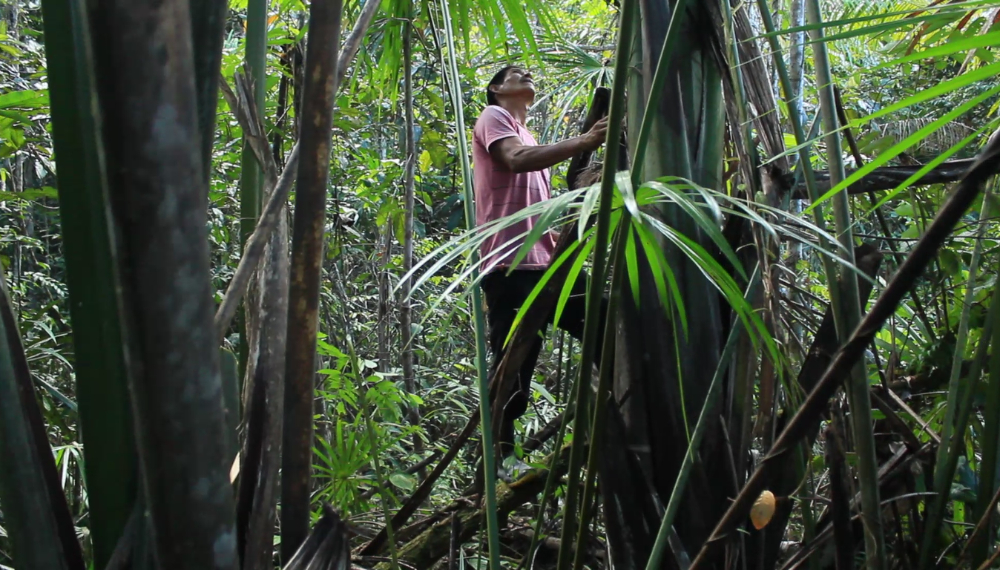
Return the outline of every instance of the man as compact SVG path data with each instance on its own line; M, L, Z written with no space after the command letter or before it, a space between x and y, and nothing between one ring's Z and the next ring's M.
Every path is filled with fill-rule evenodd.
M525 126L527 113L535 98L535 88L532 75L521 67L509 66L500 70L488 84L486 95L488 105L476 122L473 143L474 177L477 226L508 216L550 197L550 181L549 168L580 153L596 150L605 142L608 120L602 119L586 134L549 145L538 145ZM512 271L511 265L525 239L516 237L530 231L537 220L533 217L501 231L486 241L481 248L484 274L482 285L486 300L491 350L493 355L490 377L494 374L504 355L504 343L518 311L551 262L556 245L556 235L544 234ZM513 470L522 471L526 466L512 456L514 449L514 421L527 411L533 373L543 340L538 337L519 371L519 386L503 408L499 438L500 448L506 466L500 474L509 479ZM582 341L585 310L586 277L582 276L576 282L557 325ZM606 300L602 305L600 331L604 331Z

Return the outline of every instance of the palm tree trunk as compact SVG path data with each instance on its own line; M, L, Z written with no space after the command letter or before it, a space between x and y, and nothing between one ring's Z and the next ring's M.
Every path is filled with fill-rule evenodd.
M100 2L91 13L98 62L113 207L121 238L125 313L131 315L131 357L137 371L130 379L133 417L136 421L143 488L151 517L156 558L163 567L236 569L238 561L234 536L232 491L228 475L217 339L212 328L213 307L209 260L202 147L190 141L200 141L190 18L188 1L173 0L152 5L148 2Z
M677 443L686 441L705 399L715 366L705 366L719 360L723 332L719 296L692 262L671 244L660 243L675 274L687 313L698 317L688 318L686 335L675 315L668 315L658 296L649 263L642 263L638 299L626 286L619 316L618 364L614 385L629 448L641 450L636 459L647 485L663 505L669 497L687 449ZM713 188L721 181L723 128L720 69L713 53L720 34L719 19L707 6L697 3L684 14L679 53L673 54L662 98L646 101L674 3L667 0L640 0L642 39L632 47L632 68L641 71L630 76L629 114L630 137L636 137L638 124L647 105L653 105L658 114L654 119L642 177L643 181L666 175L682 176ZM688 484L683 505L685 516L675 526L684 549L695 550L707 537L715 520L723 512L732 484L724 460L727 455L718 421L711 421L707 430L699 462ZM609 526L616 525L635 538L632 552L622 553L619 545L615 561L643 567L650 553L638 545L651 545L650 531L642 507L626 504L635 484L623 479L619 487L614 480L606 480L605 509ZM668 205L649 212L694 239L700 240L699 231ZM665 556L664 567L672 567L673 559ZM622 504L616 508L609 498Z

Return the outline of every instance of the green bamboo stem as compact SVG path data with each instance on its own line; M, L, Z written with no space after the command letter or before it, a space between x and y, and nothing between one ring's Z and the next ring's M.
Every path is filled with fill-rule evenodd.
M500 552L496 489L496 461L493 440L485 341L486 333L481 288L473 287L471 296L476 343L476 361L482 441L488 547L491 570L500 570ZM459 72L450 12L448 0L440 0L446 42L448 53L446 73L449 93L452 100L455 117L464 193L464 206L467 228L473 230L476 224L471 165L464 121L464 103L460 87L461 76ZM477 283L479 271L474 269L471 282ZM473 263L478 263L478 253L473 251Z
M247 21L245 47L245 60L250 72L257 115L264 118L266 52L267 0L249 0L247 8ZM261 211L261 168L250 146L249 142L245 142L241 160L241 178L240 182L241 204L241 214L240 227L241 243L245 244L254 230Z
M117 254L112 234L107 172L96 95L95 64L85 4L82 0L44 0L41 5L45 34L45 47L53 128L53 144L58 167L57 182L73 334L75 379L85 460L83 467L86 479L94 566L102 569L108 562L132 512L138 489L138 468L127 384L129 372L123 329Z
M972 567L978 567L986 560L990 543L987 537L992 537L991 517L985 511L991 507L986 505L985 498L994 496L998 454L998 437L1000 437L1000 323L998 317L1000 310L994 310L994 306L1000 308L1000 280L997 280L992 297L989 315L992 328L991 343L993 347L989 363L989 380L986 397L983 442L982 460L980 465L978 498L975 511L977 520L985 519L983 533L978 538L974 536L970 539L971 543ZM979 342L986 342L985 337Z
M974 388L981 375L982 361L977 350L964 392L960 385L962 378L961 369L968 338L970 310L974 300L975 287L987 224L980 219L980 225L969 266L967 282L950 375L945 417L940 433L942 443L938 448L933 479L935 495L930 499L920 551L919 568L925 569L930 567L936 537L943 520L945 508L950 500L950 489L959 454L965 452L964 438L967 426L969 399L974 393ZM991 303L987 328L994 325L1000 303ZM985 333L978 347L981 351L989 343L990 335ZM986 211L988 207L989 192L984 192L983 205L980 212ZM984 447L996 446L995 440L986 439Z
M687 450L668 502L645 570L657 570L660 566L661 560L669 541L670 531L683 498L683 493L695 461L695 455L708 428L709 418L721 392L722 381L744 328L743 324L737 317L734 321L723 349L695 427L691 435ZM748 301L755 296L761 280L759 264L753 273L744 298Z
M783 56L783 51L776 34L770 10L765 0L757 0L758 6L771 49L775 66L788 112L788 119L792 127L798 149L799 158L796 179L800 177L804 180L809 195L814 206L812 210L814 224L821 229L825 228L824 216L819 201L820 194L810 159L810 145L803 144L814 137L821 117L817 116L808 136L803 128L801 105L791 81ZM851 332L842 321L843 312L838 309L842 306L842 296L837 285L837 269L834 260L825 255L820 255L827 280L831 307L838 336L843 339ZM831 244L825 238L821 238L824 249L832 250ZM849 249L853 253L853 246ZM811 528L807 523L807 530Z
M586 310L582 348L582 355L577 382L577 399L575 403L574 436L571 448L566 497L564 505L564 525L557 563L558 570L566 570L570 564L570 553L572 546L580 472L586 436L588 402L598 327L597 313L600 309L603 292L602 283L597 282L605 273L607 246L611 222L611 206L618 164L618 152L607 151L603 165L597 220L593 264L592 281L587 291ZM622 129L622 120L625 114L625 93L629 54L625 46L631 45L636 18L637 0L623 0L615 67L616 80L612 88L608 120L607 144L616 144L620 140Z
M264 86L265 82L267 6L267 0L249 0L247 7L247 15L245 49L245 61L252 79L254 98L258 117L263 117L265 97ZM244 145L241 157L240 184L240 245L245 246L255 229L262 210L262 170L245 134ZM247 306L245 304L239 315L239 341L238 350L239 376L241 383L246 370L249 348L246 327Z
M850 406L855 448L858 459L858 477L861 491L862 518L864 529L867 567L871 570L881 570L886 567L885 545L882 527L878 480L878 462L876 457L867 369L863 357L853 367L846 386ZM837 185L845 178L845 174L833 85L822 25L822 17L818 0L808 0L806 4L807 22L816 27L808 32L813 40L814 64L820 99L820 110L826 138L828 166L832 185ZM843 343L861 320L860 297L856 278L842 267L839 282L830 282L830 289L839 288L841 293L840 306L833 306L835 316L840 313L842 326L838 328L838 335ZM836 230L845 260L854 265L854 242L850 216L850 208L847 192L840 192L832 198Z
M602 443L607 412L607 402L612 397L611 386L614 369L614 359L618 306L620 302L622 285L626 278L625 265L625 253L628 235L632 230L630 225L631 217L624 210L613 241L609 271L612 275L612 279L603 339L602 354L596 400L590 432L587 467L582 502L582 510L576 544L580 545L585 544L591 507L594 503L594 497L599 453ZM581 570L586 549L577 547L573 563L574 570Z

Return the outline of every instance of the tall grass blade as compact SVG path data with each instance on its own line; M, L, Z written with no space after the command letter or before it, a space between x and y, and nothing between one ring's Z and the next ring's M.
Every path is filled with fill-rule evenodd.
M864 528L867 566L870 570L881 570L886 567L885 543L882 529L881 516L882 508L879 499L878 464L876 456L867 370L863 357L853 367L847 386L855 446L858 459L858 477L862 501L862 519ZM832 185L837 185L845 177L842 151L831 71L822 28L809 31L813 40L814 66L821 104L820 110L826 138L827 156ZM829 289L840 288L840 295L837 303L832 304L839 337L843 343L847 341L849 332L854 330L861 319L860 297L857 282L846 270L842 270L837 281L829 281ZM854 266L854 240L851 225L849 200L845 191L834 195L833 206L836 230L844 255L850 264ZM806 0L806 17L808 22L815 25L822 22L819 0Z

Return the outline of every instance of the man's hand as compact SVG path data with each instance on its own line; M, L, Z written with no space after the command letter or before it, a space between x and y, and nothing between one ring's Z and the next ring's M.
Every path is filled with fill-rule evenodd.
M588 132L580 137L584 139L586 148L591 151L595 150L605 143L608 124L608 118L606 115L605 117L596 122Z

